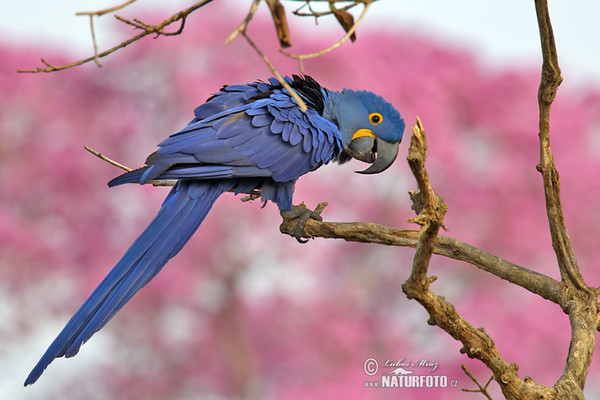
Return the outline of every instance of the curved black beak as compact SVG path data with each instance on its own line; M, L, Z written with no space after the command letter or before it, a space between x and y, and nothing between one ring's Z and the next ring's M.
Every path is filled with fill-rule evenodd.
M345 151L353 158L368 163L373 163L375 160L375 153L373 152L375 145L374 135L370 134L369 136L361 136L356 138L351 141L348 147Z
M371 160L366 160L365 157L361 158L355 157L364 161L373 163L368 168L362 171L356 171L357 173L366 174L374 174L382 172L390 167L393 163L398 155L400 142L388 142L376 137L374 149L375 147L376 158L373 152L369 151Z

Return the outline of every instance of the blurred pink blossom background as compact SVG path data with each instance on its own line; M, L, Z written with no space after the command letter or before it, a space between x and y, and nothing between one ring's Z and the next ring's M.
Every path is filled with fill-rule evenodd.
M427 313L415 302L407 301L400 288L410 270L413 250L318 239L302 245L278 232L280 217L274 204L261 209L259 202L243 203L231 194L223 195L187 247L100 332L84 345L76 358L55 360L36 385L23 389L22 382L64 324L152 218L169 189L130 185L109 190L105 183L121 171L84 151L85 144L131 167L141 166L158 142L190 121L193 109L223 85L269 78L268 69L242 38L225 48L222 43L238 21L220 23L218 7L197 14L180 37L144 40L104 60L104 68L88 66L50 74L17 74L15 70L37 65L40 55L57 65L71 59L41 47L19 48L0 42L0 188L0 317L0 392L21 399L237 399L363 399L412 398L455 399L471 396L458 389L476 387L460 368L462 362L485 383L491 374L482 364L459 353L461 345L438 328L427 325ZM448 235L555 278L559 278L548 232L541 178L538 172L537 109L538 66L493 71L465 49L444 46L413 34L360 30L357 42L305 63L307 72L329 89L370 89L398 107L409 127L396 164L382 175L364 176L353 173L362 165L327 166L300 179L294 199L311 207L328 200L323 218L333 221L366 221L402 228L416 228L405 221L413 216L407 192L416 188L405 160L412 125L418 115L426 127L429 143L428 168L434 187L450 207L446 219ZM431 288L448 299L475 327L485 327L506 360L520 365L519 375L552 386L562 372L569 342L569 322L558 306L466 264L435 256L430 271L440 278ZM560 90L551 115L551 141L561 177L566 220L584 277L591 286L599 286L600 238L600 90L595 86L576 91ZM458 388L367 388L363 365L369 359L438 362L436 373L458 381ZM255 19L248 31L284 74L297 73L297 63L278 54L271 20ZM326 46L319 30L293 34L294 52L311 51ZM585 394L600 397L600 382L589 378ZM600 373L599 362L594 359L589 376ZM496 384L492 382L492 395L501 395Z

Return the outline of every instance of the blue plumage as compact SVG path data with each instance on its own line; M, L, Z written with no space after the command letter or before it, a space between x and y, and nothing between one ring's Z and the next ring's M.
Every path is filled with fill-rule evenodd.
M35 382L46 367L54 358L64 356L71 357L77 354L81 345L106 324L140 288L146 285L183 246L199 226L219 195L231 188L234 182L218 180L210 182L182 180L175 185L165 200L157 215L152 222L134 243L71 319L57 338L48 349L27 379L26 385Z
M262 200L275 202L282 212L291 210L294 186L298 177L332 161L344 162L353 157L372 164L362 173L377 173L386 169L395 160L405 125L395 108L371 92L345 90L341 92L330 92L311 78L294 76L286 79L308 105L307 112L302 112L288 92L273 77L269 81L225 86L194 111L194 119L185 127L158 144L159 149L147 158L146 166L117 177L108 183L110 187L128 183L147 183L153 180L177 180L155 218L69 321L28 376L25 385L34 383L54 358L75 356L84 342L100 329L144 286L178 253L200 225L218 197L225 192L248 193L260 190Z

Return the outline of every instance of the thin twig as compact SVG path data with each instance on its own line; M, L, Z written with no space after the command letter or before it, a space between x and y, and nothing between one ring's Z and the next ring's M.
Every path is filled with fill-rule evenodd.
M478 389L470 389L462 388L461 390L465 392L482 393L488 400L493 400L487 389L489 385L493 379L493 375L489 378L486 384L482 386L478 380L470 370L462 363L461 367L464 371L478 387Z
M87 15L89 18L92 40L94 55L94 61L97 66L100 67L102 66L99 60L98 55L98 47L97 42L94 25L94 17L97 16L97 17L122 9L136 1L137 0L130 0L122 4L109 8L101 10L94 11L80 12L75 13L76 16Z
M274 65L250 37L247 35L246 30L248 24L253 17L261 0L254 0L254 1L247 15L240 25L229 36L224 43L227 45L240 34L245 38L250 45L261 58L269 68L274 76L285 89L287 89L290 94L296 101L303 112L307 111L307 106L303 100L283 78Z
M275 77L284 88L288 90L289 94L294 98L299 106L303 112L306 112L307 108L306 104L302 99L288 83L283 78L276 69L275 67L266 56L254 42L248 36L245 31L240 32L246 39L251 46L259 55L267 65Z
M242 22L228 37L225 41L225 45L227 45L237 37L241 33L245 31L251 19L252 19L258 8L258 6L261 0L254 0L251 6L250 10Z
M283 54L287 56L298 60L300 72L304 74L305 73L303 65L303 61L307 59L321 56L341 46L345 42L352 36L363 19L367 13L372 1L365 1L363 10L359 17L351 28L347 32L342 38L332 45L325 49L316 52L303 54L292 54L282 49L278 50Z
M307 1L307 2L294 11L292 13L299 16L314 16L315 21L315 25L319 24L318 20L319 16L312 8L310 2ZM304 8L304 7L308 7L310 13L302 13L298 14L300 10ZM331 11L328 12L332 13Z
M248 195L240 199L242 202L246 202L255 200L261 197L261 193L260 189L254 189L250 192L246 194Z
M74 14L77 16L84 15L97 16L101 16L105 14L114 12L124 8L135 2L137 0L128 0L126 2L116 6L100 10L95 11L91 11L77 12Z
M308 2L291 12L295 15L303 17L315 17L316 20L319 17L330 15L334 13L332 10L327 11L319 12L314 11L310 6L310 2ZM352 8L360 4L365 3L361 1L355 1L350 4L338 9L339 10L347 11ZM306 13L300 12L300 10L308 5L310 12Z
M110 164L115 166L126 171L127 172L132 172L130 171L134 170L118 162L113 160L94 150L87 146L84 146L84 149L91 153L97 157L109 163Z
M93 47L94 55L94 61L97 66L100 67L102 66L98 58L98 47L95 33L94 24L94 18L91 14L89 17L91 34L92 38Z
M195 10L201 8L214 0L204 0L174 14L170 17L155 25L137 26L136 27L144 30L142 32L134 36L107 50L94 55L68 64L57 66L51 64L43 59L40 60L47 68L42 68L38 67L32 70L17 70L21 73L28 73L51 72L65 69L81 65L109 55L151 34L164 35L166 36L180 33L183 28L183 23L177 32L170 33L164 32L164 28L176 21L184 19Z
M94 150L87 146L84 146L84 149L97 157L110 164L128 172L134 171L132 169L118 162L113 160L106 156ZM154 186L174 186L176 182L171 180L152 180L148 182Z

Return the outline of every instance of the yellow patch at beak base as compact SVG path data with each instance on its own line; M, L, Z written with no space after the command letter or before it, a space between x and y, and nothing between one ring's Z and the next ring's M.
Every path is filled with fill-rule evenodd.
M375 136L371 130L367 129L358 129L354 134L352 138L352 140L356 139L360 137L370 137L374 139L375 139Z

